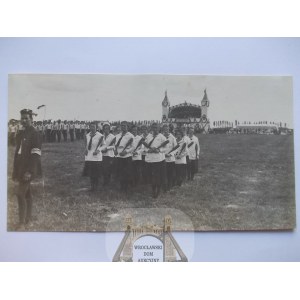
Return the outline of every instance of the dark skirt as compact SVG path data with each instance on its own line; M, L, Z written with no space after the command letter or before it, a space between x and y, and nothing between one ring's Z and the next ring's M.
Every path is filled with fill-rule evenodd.
M100 161L85 161L84 167L83 171L82 176L92 177L93 178L97 178L101 176L101 170L102 162Z

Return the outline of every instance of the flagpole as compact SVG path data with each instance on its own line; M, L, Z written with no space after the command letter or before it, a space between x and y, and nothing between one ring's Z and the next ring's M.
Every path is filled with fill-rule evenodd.
M43 124L46 116L46 104L44 107L44 115Z

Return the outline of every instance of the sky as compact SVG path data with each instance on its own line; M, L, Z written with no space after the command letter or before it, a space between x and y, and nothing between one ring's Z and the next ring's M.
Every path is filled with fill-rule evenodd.
M171 106L187 101L194 104L201 104L205 88L210 102L207 115L211 122L221 120L232 121L271 121L287 123L289 127L293 127L293 112L292 77L286 76L219 76L187 75L138 75L64 74L10 74L9 79L9 119L13 118L18 119L20 109L29 108L39 115L34 120L53 119L72 120L76 119L83 120L161 120L162 114L162 103L166 89ZM41 105L46 105L46 108L36 109Z

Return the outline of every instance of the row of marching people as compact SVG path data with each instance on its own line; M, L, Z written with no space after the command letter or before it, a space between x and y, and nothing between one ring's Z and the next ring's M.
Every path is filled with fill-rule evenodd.
M62 141L67 142L69 139L72 143L76 140L83 140L85 135L89 130L89 122L81 121L66 121L68 120L61 121L60 119L55 121L50 120L38 121L33 121L31 126L38 132L43 143L53 143L57 142L59 143ZM8 137L9 145L15 145L16 137L19 131L25 130L20 122L20 121L12 119L9 123L8 130Z
M42 138L43 142L50 143L54 143L56 142L60 143L62 141L67 142L69 139L72 143L75 139L78 140L83 140L85 135L88 131L89 127L87 122L81 121L69 121L65 120L63 121L59 120L55 121L50 120L41 122L41 121L37 122L33 125L40 134Z
M200 147L198 139L194 134L193 128L189 128L187 135L185 128L175 131L175 136L170 132L168 124L163 124L161 129L157 123L152 123L150 131L145 124L138 128L135 124L129 130L127 121L121 122L121 131L115 135L111 132L110 123L103 123L103 134L97 131L97 123L90 123L90 130L85 137L85 163L83 172L83 176L90 176L91 190L95 191L98 187L100 177L103 177L103 187L108 186L113 178L119 182L121 191L127 193L130 187L140 184L151 184L152 188L152 197L157 198L161 191L166 192L176 185L181 185L184 180L193 180L194 176L198 169L198 162L200 151Z

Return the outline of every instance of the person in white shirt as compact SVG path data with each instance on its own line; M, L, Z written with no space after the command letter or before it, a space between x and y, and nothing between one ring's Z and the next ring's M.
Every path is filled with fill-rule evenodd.
M84 121L81 121L80 126L80 139L84 139L84 137L86 133L86 125Z
M91 187L91 191L96 191L98 186L98 180L101 174L102 151L105 146L104 138L102 134L96 131L96 124L91 122L90 127L90 131L85 137L85 163L83 171L83 176L87 176L90 177Z
M9 125L9 145L10 145L14 146L15 144L16 128L15 122L13 121L11 121Z
M145 159L147 150L143 145L143 149L141 153L142 158L141 169L141 176L142 174L141 182L145 184L149 183L150 182L149 177L149 175L147 167L148 164L145 161ZM141 136L145 141L148 134L148 129L146 125L144 123L141 127Z
M157 198L160 192L161 187L164 182L164 178L165 170L163 169L165 166L164 162L165 158L164 150L165 152L165 146L162 146L165 141L166 143L166 137L159 132L159 127L157 123L153 123L151 127L152 133L149 133L145 141L145 145L147 149L145 160L148 165L147 167L149 172L149 176L152 186L152 194L153 198Z
M142 153L144 146L142 143L143 139L142 136L137 135L138 131L138 127L134 124L131 129L131 131L134 137L133 142L133 148L134 148L132 156L132 174L133 186L137 186L140 181L141 177L142 163L143 163L142 158Z
M37 123L37 127L36 129L39 134L41 142L43 141L43 128L42 121L38 121Z
M73 121L70 121L69 126L69 133L71 142L74 142L75 125Z
M60 119L59 119L56 124L56 128L57 140L59 144L61 142L61 140L62 124Z
M42 123L42 141L43 143L46 142L46 130L47 122L45 119Z
M46 138L47 136L46 140L48 143L52 142L52 125L51 120L48 120L47 124L45 125L46 133Z
M121 126L120 125L116 125L114 131L115 129L114 134L115 136L121 133Z
M186 162L184 174L184 180L187 180L188 178L188 171L187 167L188 169L189 155L189 151L188 146L190 142L190 140L187 134L187 127L183 126L181 129L183 135L183 139L187 146L186 147L186 151L187 153L186 158Z
M67 142L67 134L69 127L69 125L68 125L66 120L65 119L62 125L62 131L64 142Z
M120 184L121 191L127 193L129 186L132 181L132 162L133 142L134 137L128 130L128 126L126 120L121 123L121 133L116 136L115 154L116 158L118 177Z
M163 133L166 138L169 142L166 146L165 156L166 168L166 189L169 190L175 185L175 151L177 150L172 150L177 146L177 142L176 139L169 131L169 125L164 123L163 128Z
M194 129L192 128L190 128L188 133L190 142L188 147L189 157L189 161L187 162L188 180L193 180L194 178L194 176L197 172L198 161L200 152L200 147L198 138L194 135Z
M106 121L103 125L104 136L105 146L102 151L103 155L103 186L107 186L110 182L112 173L114 156L114 150L116 142L116 137L111 133L110 132L110 124Z
M75 132L76 140L79 140L80 138L80 123L81 122L77 121L75 123Z
M52 125L51 132L51 142L56 142L57 125L57 124L56 120L55 122L54 120Z
M186 161L186 157L188 153L187 150L187 146L188 146L185 140L184 139L183 133L180 129L176 131L176 136L177 142L179 145L179 147L175 154L175 160L176 180L176 184L180 186L181 186L184 180L186 171L186 166L187 162Z

